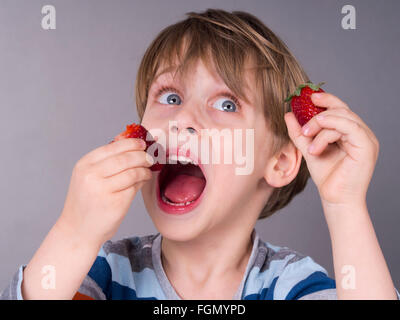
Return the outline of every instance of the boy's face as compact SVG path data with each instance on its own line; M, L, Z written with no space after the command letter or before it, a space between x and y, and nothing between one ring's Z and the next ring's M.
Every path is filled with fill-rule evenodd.
M241 229L252 229L271 191L264 178L264 174L270 151L272 138L257 96L255 81L252 72L245 67L245 76L246 82L244 91L249 103L239 99L237 104L229 94L234 95L214 70L210 71L200 58L183 79L177 75L174 80L173 73L163 73L154 80L150 88L145 112L141 124L153 133L154 129L165 132L167 151L180 154L186 141L197 138L197 150L193 143L187 144L183 154L190 150L191 157L201 163L202 171L191 165L167 165L162 172L153 172L153 178L143 186L142 193L145 205L156 227L163 236L172 240L185 241L207 235L211 231ZM168 143L170 138L183 133L187 134L187 140ZM220 133L219 139L215 139L206 134L205 128ZM223 140L223 128L230 138L231 145ZM224 152L231 152L232 161L225 160ZM163 195L172 202L180 205L171 205L163 201ZM210 148L200 149L207 139ZM212 157L217 152L221 157L213 161ZM234 129L242 140L235 138ZM238 174L237 168L242 168L242 174ZM168 89L158 94L163 87ZM246 129L250 129L250 135L246 134Z

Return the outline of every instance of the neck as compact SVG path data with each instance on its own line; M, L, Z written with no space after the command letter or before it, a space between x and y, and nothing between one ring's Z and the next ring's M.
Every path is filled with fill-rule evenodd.
M223 230L212 230L191 240L183 242L174 241L164 238L162 240L162 256L163 266L167 274L179 275L181 277L187 277L189 281L200 284L204 284L215 279L220 279L225 276L244 272L250 257L252 248L251 234L254 227L253 225L248 228L239 227L234 230L225 226Z

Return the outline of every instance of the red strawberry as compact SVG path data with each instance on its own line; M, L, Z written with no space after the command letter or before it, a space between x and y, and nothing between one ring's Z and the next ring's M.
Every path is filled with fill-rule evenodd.
M301 126L307 123L312 117L321 112L326 110L326 108L322 108L314 105L311 99L311 95L316 92L326 92L319 87L325 83L323 81L317 85L307 81L307 83L299 85L293 94L290 95L285 101L286 103L290 101L292 110L298 121Z
M115 137L113 141L109 142L111 143L115 141L118 141L122 139L129 138L138 138L143 139L146 143L146 147L145 151L147 151L150 146L155 142L149 133L149 139L151 140L146 140L146 139L148 132L144 127L138 124L133 123L130 125L126 125L126 130ZM157 162L149 168L153 171L159 171L163 168L163 164ZM158 157L158 150L156 150L154 155Z

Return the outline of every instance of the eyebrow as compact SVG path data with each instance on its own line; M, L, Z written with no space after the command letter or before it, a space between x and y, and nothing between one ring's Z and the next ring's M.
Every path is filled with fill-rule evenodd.
M176 65L172 65L170 66L165 68L161 71L155 75L154 79L153 79L152 83L155 83L160 76L167 73L172 73L172 71L177 70L177 66ZM221 90L229 93L229 92L233 95L237 97L238 99L243 101L250 106L251 106L251 102L248 98L246 94L244 92L244 97L240 97L239 95L234 92L225 84L226 88L226 90Z
M174 65L171 65L171 66L165 68L160 72L156 74L152 82L154 82L162 75L168 73L172 73L172 71L177 69L178 68Z

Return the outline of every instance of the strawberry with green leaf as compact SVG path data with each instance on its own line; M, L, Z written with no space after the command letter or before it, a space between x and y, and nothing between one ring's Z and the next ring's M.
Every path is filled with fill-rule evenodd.
M291 107L294 114L300 125L302 126L308 122L312 117L321 112L326 110L326 108L322 108L315 105L314 104L311 99L311 94L319 92L326 92L319 87L325 83L322 82L316 85L311 82L307 82L298 86L294 93L290 94L288 98L284 102L290 102Z

